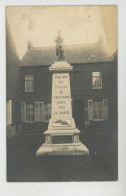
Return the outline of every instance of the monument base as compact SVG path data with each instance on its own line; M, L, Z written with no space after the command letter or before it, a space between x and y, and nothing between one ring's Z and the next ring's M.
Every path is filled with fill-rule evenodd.
M88 155L89 153L89 151L85 145L79 141L79 135L80 131L77 129L70 129L72 130L66 129L68 130L62 129L64 130L48 130L44 132L45 136L45 143L37 150L36 155L36 156L51 155Z
M88 155L89 153L89 151L85 145L80 142L76 143L62 144L48 144L44 143L37 151L36 154L37 156L50 155Z

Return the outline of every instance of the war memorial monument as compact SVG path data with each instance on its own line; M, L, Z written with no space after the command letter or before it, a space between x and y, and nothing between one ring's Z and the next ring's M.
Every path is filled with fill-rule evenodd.
M76 127L74 119L72 116L72 101L71 97L70 78L70 73L74 67L65 61L65 57L63 44L63 40L59 33L55 40L56 44L56 59L55 63L50 66L52 67L49 67L50 72L52 72L52 101L51 114L51 118L49 121L48 130L44 131L45 139L45 143L37 150L36 155L37 156L50 155L85 155L89 154L89 150L87 148L84 144L80 142L79 138L79 134L80 132Z

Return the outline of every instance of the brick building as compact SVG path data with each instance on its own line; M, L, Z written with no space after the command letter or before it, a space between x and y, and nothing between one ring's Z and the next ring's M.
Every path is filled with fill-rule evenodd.
M114 58L109 52L105 46L103 41L100 37L98 43L89 44L81 45L76 45L64 46L65 56L66 61L73 66L73 70L71 73L71 83L72 105L73 115L77 128L84 132L108 132L112 131L117 130L117 62ZM47 128L49 119L51 115L51 95L52 83L51 74L49 71L49 67L55 62L56 58L56 49L52 46L39 48L37 47L33 47L31 42L28 42L27 46L27 50L24 56L21 61L20 68L20 88L19 86L20 92L19 93L21 109L20 113L21 115L21 121L22 129L23 133L37 133L44 132Z

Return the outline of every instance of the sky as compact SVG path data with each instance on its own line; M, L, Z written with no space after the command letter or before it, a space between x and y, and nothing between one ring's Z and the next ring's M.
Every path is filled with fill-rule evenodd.
M6 13L8 21L14 40L18 53L21 59L25 53L27 49L27 42L31 41L34 47L50 46L56 46L54 41L56 37L59 30L61 31L61 35L64 40L64 45L81 44L94 43L98 42L99 37L102 36L105 44L109 49L112 54L117 48L117 32L115 33L117 27L116 18L117 13L116 10L116 6L30 6L10 7L10 6L6 8ZM113 35L115 35L113 39Z

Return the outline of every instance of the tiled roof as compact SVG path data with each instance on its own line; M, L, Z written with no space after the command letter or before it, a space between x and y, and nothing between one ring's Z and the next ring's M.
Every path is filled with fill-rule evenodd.
M74 45L64 46L65 58L66 61L71 64L80 64L87 63L104 62L108 62L113 61L113 58L103 44L97 43L93 43L95 44ZM56 49L54 46L50 46L48 47L42 47L40 48L36 47L32 47L32 49L28 49L21 61L21 65L22 67L35 66L41 66L50 65L54 63L56 59Z

